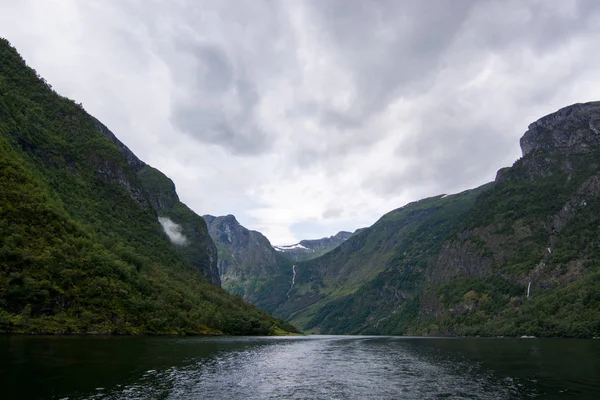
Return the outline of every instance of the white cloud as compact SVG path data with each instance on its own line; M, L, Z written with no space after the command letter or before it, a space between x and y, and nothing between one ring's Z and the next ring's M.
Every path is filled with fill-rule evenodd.
M159 217L158 219L164 231L170 239L172 243L180 246L184 246L188 244L188 240L185 235L181 234L182 227L174 222L170 218L164 217Z

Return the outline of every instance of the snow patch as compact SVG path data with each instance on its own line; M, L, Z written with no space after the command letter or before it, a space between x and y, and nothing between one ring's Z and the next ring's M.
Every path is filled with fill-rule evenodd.
M441 198L441 199L445 198L449 196L448 194L444 194Z
M170 218L166 217L158 217L158 220L162 227L164 231L167 235L173 244L183 246L188 244L188 240L185 235L181 234L182 228L181 226L173 222Z
M275 248L276 250L284 252L284 251L298 249L306 250L314 252L314 250L306 247L302 245L299 243L293 245L289 245L275 246Z

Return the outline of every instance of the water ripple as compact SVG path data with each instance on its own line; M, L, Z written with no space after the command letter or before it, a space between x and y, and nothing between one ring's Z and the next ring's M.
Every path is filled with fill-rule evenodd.
M525 395L513 379L498 379L492 372L482 369L480 365L440 356L433 352L414 350L406 341L376 338L326 338L315 340L297 340L276 342L265 346L255 346L241 351L221 353L214 357L192 360L184 367L175 367L160 371L148 371L139 381L127 386L87 396L82 399L126 400L157 399L362 399L512 399L521 398Z

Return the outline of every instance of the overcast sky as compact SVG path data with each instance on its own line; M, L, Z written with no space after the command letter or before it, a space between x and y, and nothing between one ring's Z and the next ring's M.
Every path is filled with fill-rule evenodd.
M498 168L511 165L520 155L518 141L530 122L571 103L600 100L600 1L492 1L260 0L0 0L0 35L8 39L29 63L61 94L83 103L87 111L102 121L143 160L172 177L182 200L199 214L234 214L245 227L263 232L274 244L287 244L371 225L384 213L420 198L445 193L454 193L492 181Z

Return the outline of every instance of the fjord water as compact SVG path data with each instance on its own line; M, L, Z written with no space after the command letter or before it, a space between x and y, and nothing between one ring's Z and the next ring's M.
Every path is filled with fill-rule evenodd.
M0 399L323 399L516 399L531 398L554 399L600 399L600 341L547 339L435 339L392 337L318 336L287 338L170 338L148 337L56 337L0 336Z

